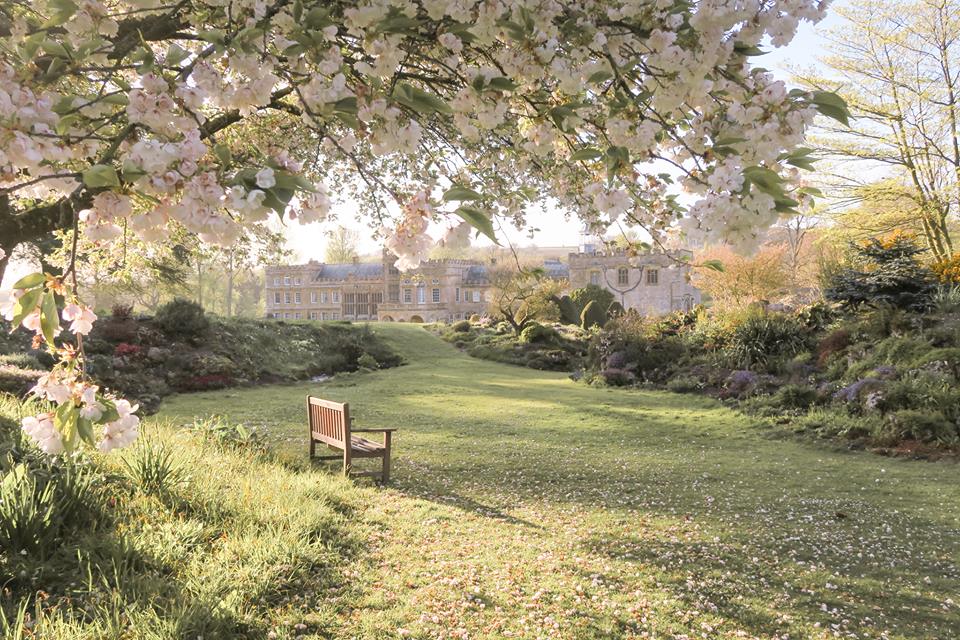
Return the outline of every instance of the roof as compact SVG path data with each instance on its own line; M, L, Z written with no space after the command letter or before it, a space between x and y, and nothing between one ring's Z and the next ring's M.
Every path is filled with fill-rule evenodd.
M313 281L326 280L344 280L349 278L366 279L380 278L383 274L383 263L360 263L326 264L320 265Z
M482 265L470 265L465 271L463 275L463 280L467 282L484 282L488 281L488 274L486 266Z
M543 267L549 277L555 279L569 279L569 268L566 264L554 259L552 260L544 260Z

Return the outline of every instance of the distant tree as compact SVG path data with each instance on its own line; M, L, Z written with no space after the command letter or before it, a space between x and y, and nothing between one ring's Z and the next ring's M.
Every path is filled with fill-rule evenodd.
M517 336L529 325L537 320L552 321L559 317L559 310L553 301L562 289L565 283L548 278L541 267L513 267L504 265L490 270L489 275L491 287L490 310L491 314L503 318L512 328Z
M897 196L910 200L910 206L901 207L901 213L913 215L921 228L921 236L935 260L944 260L953 253L950 222L956 218L960 196L960 76L958 66L960 51L960 0L856 0L833 8L845 20L829 33L828 55L821 59L826 71L821 75L802 75L797 79L809 88L837 88L851 109L850 127L825 124L817 142L835 157L847 160L838 165L838 174L853 196L864 184L862 175L876 176L876 167L888 168L890 181L900 187Z
M325 252L325 261L332 264L341 263L348 263L359 257L358 246L359 248L359 233L356 231L343 226L339 226L327 236L327 244Z
M896 233L884 238L874 238L859 244L851 244L853 266L841 269L833 275L824 293L826 298L848 307L873 306L888 304L902 309L919 310L927 308L937 287L936 279L933 272L921 264L918 257L927 250L918 246L911 235Z
M713 247L697 257L697 262L701 264L716 260L724 266L722 270L703 268L695 269L692 276L695 284L711 297L714 307L722 310L742 308L753 302L774 300L784 295L789 290L790 274L785 262L785 249L783 245L763 246L754 256L742 256L725 247Z

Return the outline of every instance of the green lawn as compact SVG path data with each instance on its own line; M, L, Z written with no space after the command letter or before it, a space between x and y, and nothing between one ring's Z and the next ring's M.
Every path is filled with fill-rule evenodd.
M399 369L347 376L323 385L272 386L171 397L160 413L180 423L214 413L264 429L284 455L306 457L305 396L308 392L348 403L361 426L397 426L393 484L387 489L361 488L358 534L366 546L346 571L347 587L302 607L302 618L288 621L315 629L322 615L328 631L314 637L361 638L623 638L960 638L960 476L956 464L916 462L834 450L780 438L712 401L686 395L590 388L559 375L471 359L415 325L380 325L376 327L410 362Z

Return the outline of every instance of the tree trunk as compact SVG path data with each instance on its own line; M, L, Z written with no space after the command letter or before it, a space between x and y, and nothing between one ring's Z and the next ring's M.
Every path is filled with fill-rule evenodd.
M225 311L226 317L232 317L233 313L234 284L235 282L234 251L230 250L227 268L227 285Z
M2 283L6 268L12 256L12 254L17 245L13 242L9 242L4 239L0 241L0 251L2 251L4 255L0 260L0 283Z
M198 278L197 287L197 300L198 304L202 309L203 305L203 283L202 276L203 278L202 263L202 256L200 256L198 251L197 260L197 274Z

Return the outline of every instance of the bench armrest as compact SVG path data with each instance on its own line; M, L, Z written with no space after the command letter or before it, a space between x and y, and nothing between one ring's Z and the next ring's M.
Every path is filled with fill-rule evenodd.
M397 428L351 428L351 433L368 432L366 433L383 432L393 432L397 430Z

